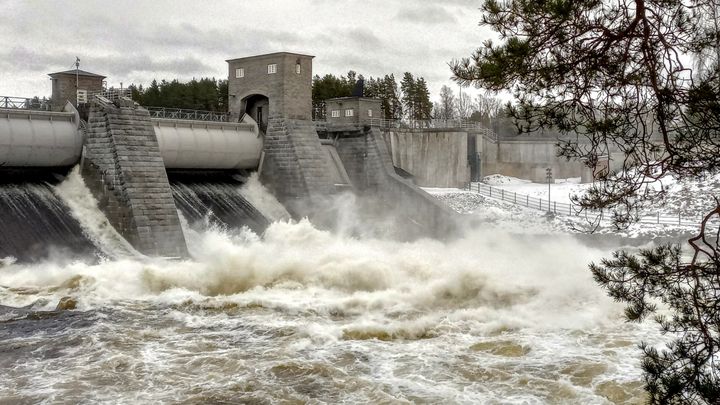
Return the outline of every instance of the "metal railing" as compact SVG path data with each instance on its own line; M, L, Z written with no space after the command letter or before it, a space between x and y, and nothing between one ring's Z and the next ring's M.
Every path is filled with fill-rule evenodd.
M97 91L87 92L88 99L90 102L94 96L101 96L111 101L116 100L122 97L132 98L132 89L126 88L121 89L111 88L110 88Z
M392 128L417 128L446 129L488 129L478 122L456 119L441 119L419 120L401 120L374 118L365 118L360 121L371 125Z
M213 121L214 122L229 122L229 114L227 113L208 111L173 108L157 107L144 107L150 112L151 118L186 120Z
M549 211L559 216L602 215L602 211L582 210L578 205L559 202L535 197L510 191L480 183L469 183L466 189L484 196L492 198L533 209L547 212ZM677 225L699 226L702 220L702 216L684 216L680 213L674 214L658 212L650 214L646 214L638 217L638 222L648 224Z
M50 100L45 99L32 98L3 96L0 96L0 108L9 109L43 110L48 111L51 109Z
M391 129L395 128L400 129L458 129L476 132L493 139L497 140L498 136L495 132L478 122L458 119L441 119L419 120L401 120L378 118L362 118L354 122L384 128ZM336 121L332 118L316 119L316 123L324 127L336 124L340 125L345 124L352 124L353 122L344 122L341 118Z

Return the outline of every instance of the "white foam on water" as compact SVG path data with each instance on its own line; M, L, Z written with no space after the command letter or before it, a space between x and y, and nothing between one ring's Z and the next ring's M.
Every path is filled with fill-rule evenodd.
M239 189L239 193L262 214L271 221L284 221L290 219L290 215L285 208L267 189L260 181L257 172L253 172L245 181L245 182Z
M56 193L72 211L73 216L80 224L84 232L96 246L102 249L103 253L113 258L132 256L142 256L112 227L107 218L100 210L97 202L86 185L80 173L80 169L77 165L62 182L54 187Z
M604 253L587 247L568 237L555 235L551 238L521 238L498 231L474 231L455 241L444 243L428 239L405 243L374 239L364 240L338 236L315 228L306 220L298 222L275 222L267 229L262 240L250 232L231 235L215 229L202 233L188 232L188 242L194 260L177 261L122 259L95 264L77 263L66 265L49 262L31 265L6 264L0 276L0 285L45 290L56 289L68 280L79 276L83 281L72 285L79 290L88 309L107 300L167 300L169 290L204 296L228 296L238 300L271 299L288 308L343 311L353 314L399 312L441 313L442 317L457 320L470 319L496 323L501 321L509 327L556 328L582 328L616 320L620 309L595 285L586 266L589 261L600 259ZM302 298L308 288L323 292L312 297ZM282 291L278 298L273 291ZM282 302L289 295L294 299Z

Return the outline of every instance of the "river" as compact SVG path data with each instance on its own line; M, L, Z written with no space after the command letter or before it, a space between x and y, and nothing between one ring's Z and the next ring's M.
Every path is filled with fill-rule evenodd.
M656 343L661 339L654 324L628 324L622 320L622 306L611 301L593 281L586 264L610 254L605 248L594 248L570 235L523 237L489 226L467 230L463 236L447 242L424 239L412 242L357 237L318 229L307 221L275 220L261 237L249 230L227 230L213 225L203 229L185 227L192 260L169 260L140 256L112 234L71 174L61 192L92 239L107 245L101 258L83 260L54 257L28 264L0 261L0 403L181 403L343 403L632 404L644 403L638 342ZM75 309L54 310L63 297L71 297Z

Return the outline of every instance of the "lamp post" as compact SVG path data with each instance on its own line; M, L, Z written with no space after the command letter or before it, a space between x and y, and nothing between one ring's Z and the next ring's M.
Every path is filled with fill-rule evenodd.
M548 215L552 215L551 202L551 194L550 196L551 188L551 183L553 179L552 170L552 168L547 168L546 171L546 177L548 184Z
M75 107L77 108L79 104L79 69L80 61L79 57L76 56L76 60L75 65L76 69L76 100Z

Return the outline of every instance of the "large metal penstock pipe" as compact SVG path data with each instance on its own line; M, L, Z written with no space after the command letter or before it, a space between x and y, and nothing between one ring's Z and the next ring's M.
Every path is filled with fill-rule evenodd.
M254 169L258 167L263 145L263 141L254 122L235 123L194 121L163 119L153 119L154 130L158 140L160 150L166 169Z
M263 146L263 140L254 121L247 117L242 123L213 122L165 119L153 119L153 126L158 142L159 149L166 168L171 169L257 169ZM52 112L15 109L0 109L0 167L67 167L77 164L80 159L84 142L83 132L78 129L79 117L73 112Z
M0 109L0 166L13 167L64 167L76 164L80 159L83 143L83 137L82 132L78 130L78 118L74 112L58 112L36 111L17 109Z

